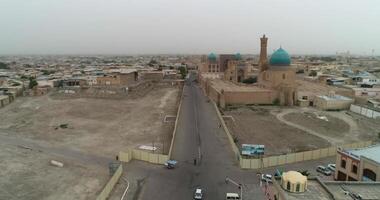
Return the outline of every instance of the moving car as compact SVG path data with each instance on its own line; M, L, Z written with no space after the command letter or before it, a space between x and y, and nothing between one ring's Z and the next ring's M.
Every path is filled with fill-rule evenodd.
M334 164L328 164L327 167L330 171L335 172L336 168L336 165Z
M268 174L262 174L261 177L261 181L265 182L272 183L272 175Z
M174 169L174 168L177 163L177 161L173 160L170 160L166 161L164 165L165 165L167 169Z
M330 176L332 173L330 170L325 167L320 165L320 166L317 167L316 171L321 173L327 176Z
M194 197L194 199L199 200L201 200L203 197L202 189L198 188L195 190Z

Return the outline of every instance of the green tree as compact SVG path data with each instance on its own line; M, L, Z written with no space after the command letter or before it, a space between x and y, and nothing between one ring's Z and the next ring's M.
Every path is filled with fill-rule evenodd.
M317 72L315 71L311 71L309 74L309 76L313 76L313 77L317 76Z
M186 68L182 66L178 68L180 72L182 79L184 79L186 77L187 73L188 73Z
M29 88L32 89L36 86L38 85L38 83L35 78L31 77L29 79Z
M8 64L1 62L0 63L0 69L10 69L8 65Z

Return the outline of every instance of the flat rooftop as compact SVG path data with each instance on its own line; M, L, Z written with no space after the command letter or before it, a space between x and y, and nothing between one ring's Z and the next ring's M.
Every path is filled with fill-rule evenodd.
M361 195L363 199L380 199L380 182L335 182L331 181L333 182L324 182L324 183L333 195L334 195L335 199L344 200L353 200L353 198L348 195L346 195L345 191Z
M314 82L305 80L298 78L296 80L298 92L308 92L312 93L316 95L325 95L329 93L331 91L344 91L348 92L351 91L350 89L339 87L332 86L320 83L316 81Z
M267 89L261 88L257 86L251 85L253 86L238 85L231 82L218 79L213 79L215 80L211 80L211 83L214 88L220 92L222 90L226 91L227 92L259 92L259 91L263 92L267 92L272 91Z
M348 153L359 157L363 156L374 161L378 163L380 163L380 144L379 144L377 145L376 145L360 149L347 150Z
M307 190L303 193L294 193L288 192L281 187L281 179L277 179L276 182L281 188L281 192L284 196L286 200L354 200L348 193L350 193L362 196L362 199L374 200L380 199L380 182L355 182L333 181L321 181L316 178L309 178L307 184Z
M353 99L343 96L339 95L335 95L331 96L321 95L323 96L318 96L326 100L331 100L329 101L338 100L343 100L350 101Z

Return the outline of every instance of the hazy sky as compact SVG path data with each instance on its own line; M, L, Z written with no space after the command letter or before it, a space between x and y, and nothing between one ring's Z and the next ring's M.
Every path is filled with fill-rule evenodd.
M189 53L193 54L214 52L219 53L259 53L259 37L265 33L269 38L269 53L280 45L291 54L310 54L331 53L348 50L352 53L370 55L373 48L376 54L380 54L380 0L375 0L0 0L0 54L120 54Z

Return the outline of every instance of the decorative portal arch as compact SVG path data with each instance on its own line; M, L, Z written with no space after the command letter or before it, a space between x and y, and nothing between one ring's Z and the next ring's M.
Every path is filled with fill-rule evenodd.
M363 170L363 180L367 180L376 181L376 176L377 176L375 172L370 169L366 168Z

